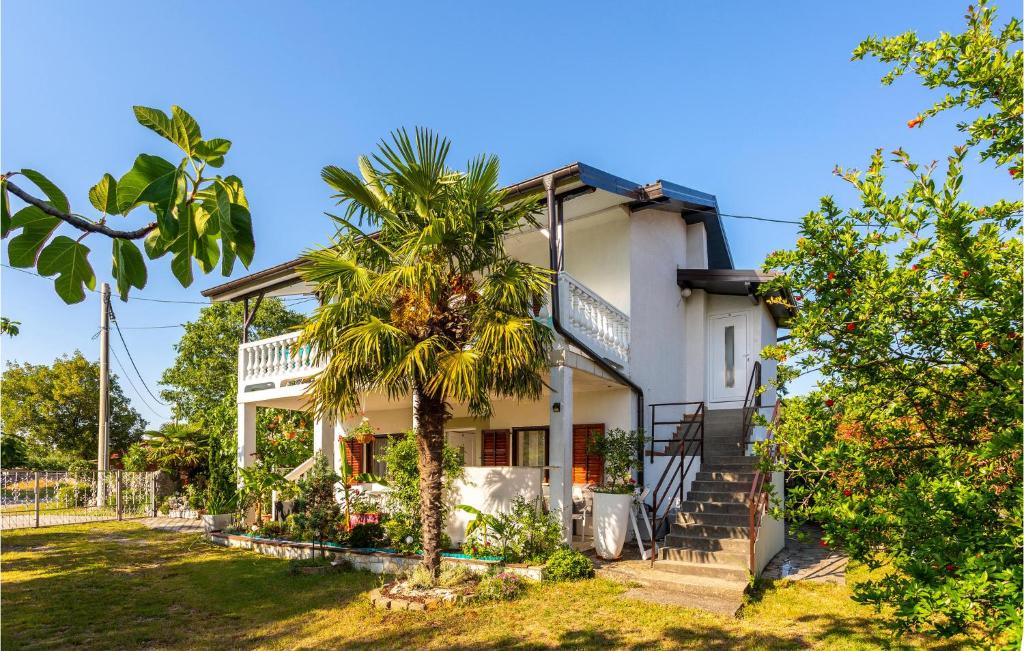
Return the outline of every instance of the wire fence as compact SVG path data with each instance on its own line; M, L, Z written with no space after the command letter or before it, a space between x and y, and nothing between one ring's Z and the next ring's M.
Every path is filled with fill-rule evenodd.
M114 470L79 473L60 471L38 471L18 469L2 469L0 473L0 529L4 530L146 517L156 514L156 473Z

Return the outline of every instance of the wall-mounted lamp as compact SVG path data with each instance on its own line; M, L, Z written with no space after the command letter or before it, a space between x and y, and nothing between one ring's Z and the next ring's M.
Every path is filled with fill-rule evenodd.
M692 294L692 290L688 287L683 287L681 290L681 295L683 299L685 299L689 298Z
M554 402L552 405L552 411L555 413L560 413L561 407L561 406L560 402Z

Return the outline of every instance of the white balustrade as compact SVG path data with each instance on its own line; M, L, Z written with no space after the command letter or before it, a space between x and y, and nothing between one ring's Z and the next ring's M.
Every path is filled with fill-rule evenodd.
M267 382L279 387L288 380L309 377L322 369L322 364L315 364L310 346L304 346L294 349L298 338L298 333L290 333L275 337L242 344L239 348L239 380L242 385Z
M560 302L560 318L563 326L575 335L584 343L609 360L625 367L629 359L630 321L629 316L619 310L567 273L561 271L558 275Z
M629 364L630 318L566 272L560 272L558 276L562 325L590 348L608 360L624 368ZM295 347L299 333L289 333L284 335L242 344L239 348L239 389L244 392L246 386L269 384L260 388L279 388L314 375L323 368L323 362L315 363L312 351L309 346ZM546 305L539 318L547 317Z

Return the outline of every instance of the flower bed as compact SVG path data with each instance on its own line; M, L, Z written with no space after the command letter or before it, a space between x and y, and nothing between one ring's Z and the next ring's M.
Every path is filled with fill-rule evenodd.
M401 554L392 549L352 548L325 542L324 548L337 559L350 562L354 569L368 571L378 574L398 574L409 571L421 562L421 556L416 554ZM312 558L320 549L312 543L263 538L251 535L229 534L221 532L211 532L207 535L210 541L221 546L247 549L262 554L279 558L292 559ZM484 572L500 563L500 559L475 559L459 553L442 553L444 560L464 564L475 571ZM541 580L543 576L543 567L511 564L505 566L505 570L533 580Z

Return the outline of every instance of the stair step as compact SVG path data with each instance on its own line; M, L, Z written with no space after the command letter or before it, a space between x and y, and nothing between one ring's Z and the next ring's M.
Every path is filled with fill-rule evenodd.
M641 560L642 566L623 566L619 563L597 568L597 575L606 578L633 583L639 583L645 586L682 592L696 592L717 598L734 598L739 597L742 601L742 595L747 585L747 579L738 580L730 574L721 577L691 574L674 570L679 568L667 568L675 561L656 561L652 569L647 562Z
M687 501L708 502L741 503L745 503L748 496L748 491L733 491L729 492L721 491L691 491L687 495Z
M699 502L695 501L685 501L681 503L679 511L683 513L699 513L732 514L747 515L749 512L749 505L745 502L723 502L703 501Z
M749 526L749 513L688 513L680 512L676 514L675 522L681 525L735 526Z
M761 458L757 456L741 455L724 455L716 458L714 462L716 464L749 466L756 465Z
M742 568L746 571L749 561L749 554L732 551L711 551L677 548L679 547L658 547L659 559L680 561L694 563L708 563Z
M722 471L712 471L700 470L695 477L695 481L737 481L746 483L749 486L753 480L755 475L754 471L746 472L740 472L732 471L728 472Z
M733 553L749 553L749 541L745 539L721 538L711 538L688 533L684 534L670 533L665 537L664 546L697 551L721 551Z
M748 579L748 570L744 567L730 565L707 563L700 563L666 559L656 562L657 569L683 575L746 583Z
M670 522L670 533L674 535L700 536L718 539L724 539L749 540L749 527L745 525L740 526L736 525L714 525Z
M687 550L709 552L724 552L742 554L749 554L749 541L740 539L732 539L728 538L718 539L698 536L670 533L665 537L664 546Z
M697 492L726 492L730 493L737 492L749 492L751 486L750 482L717 480L698 480L693 481L690 487L690 491Z

